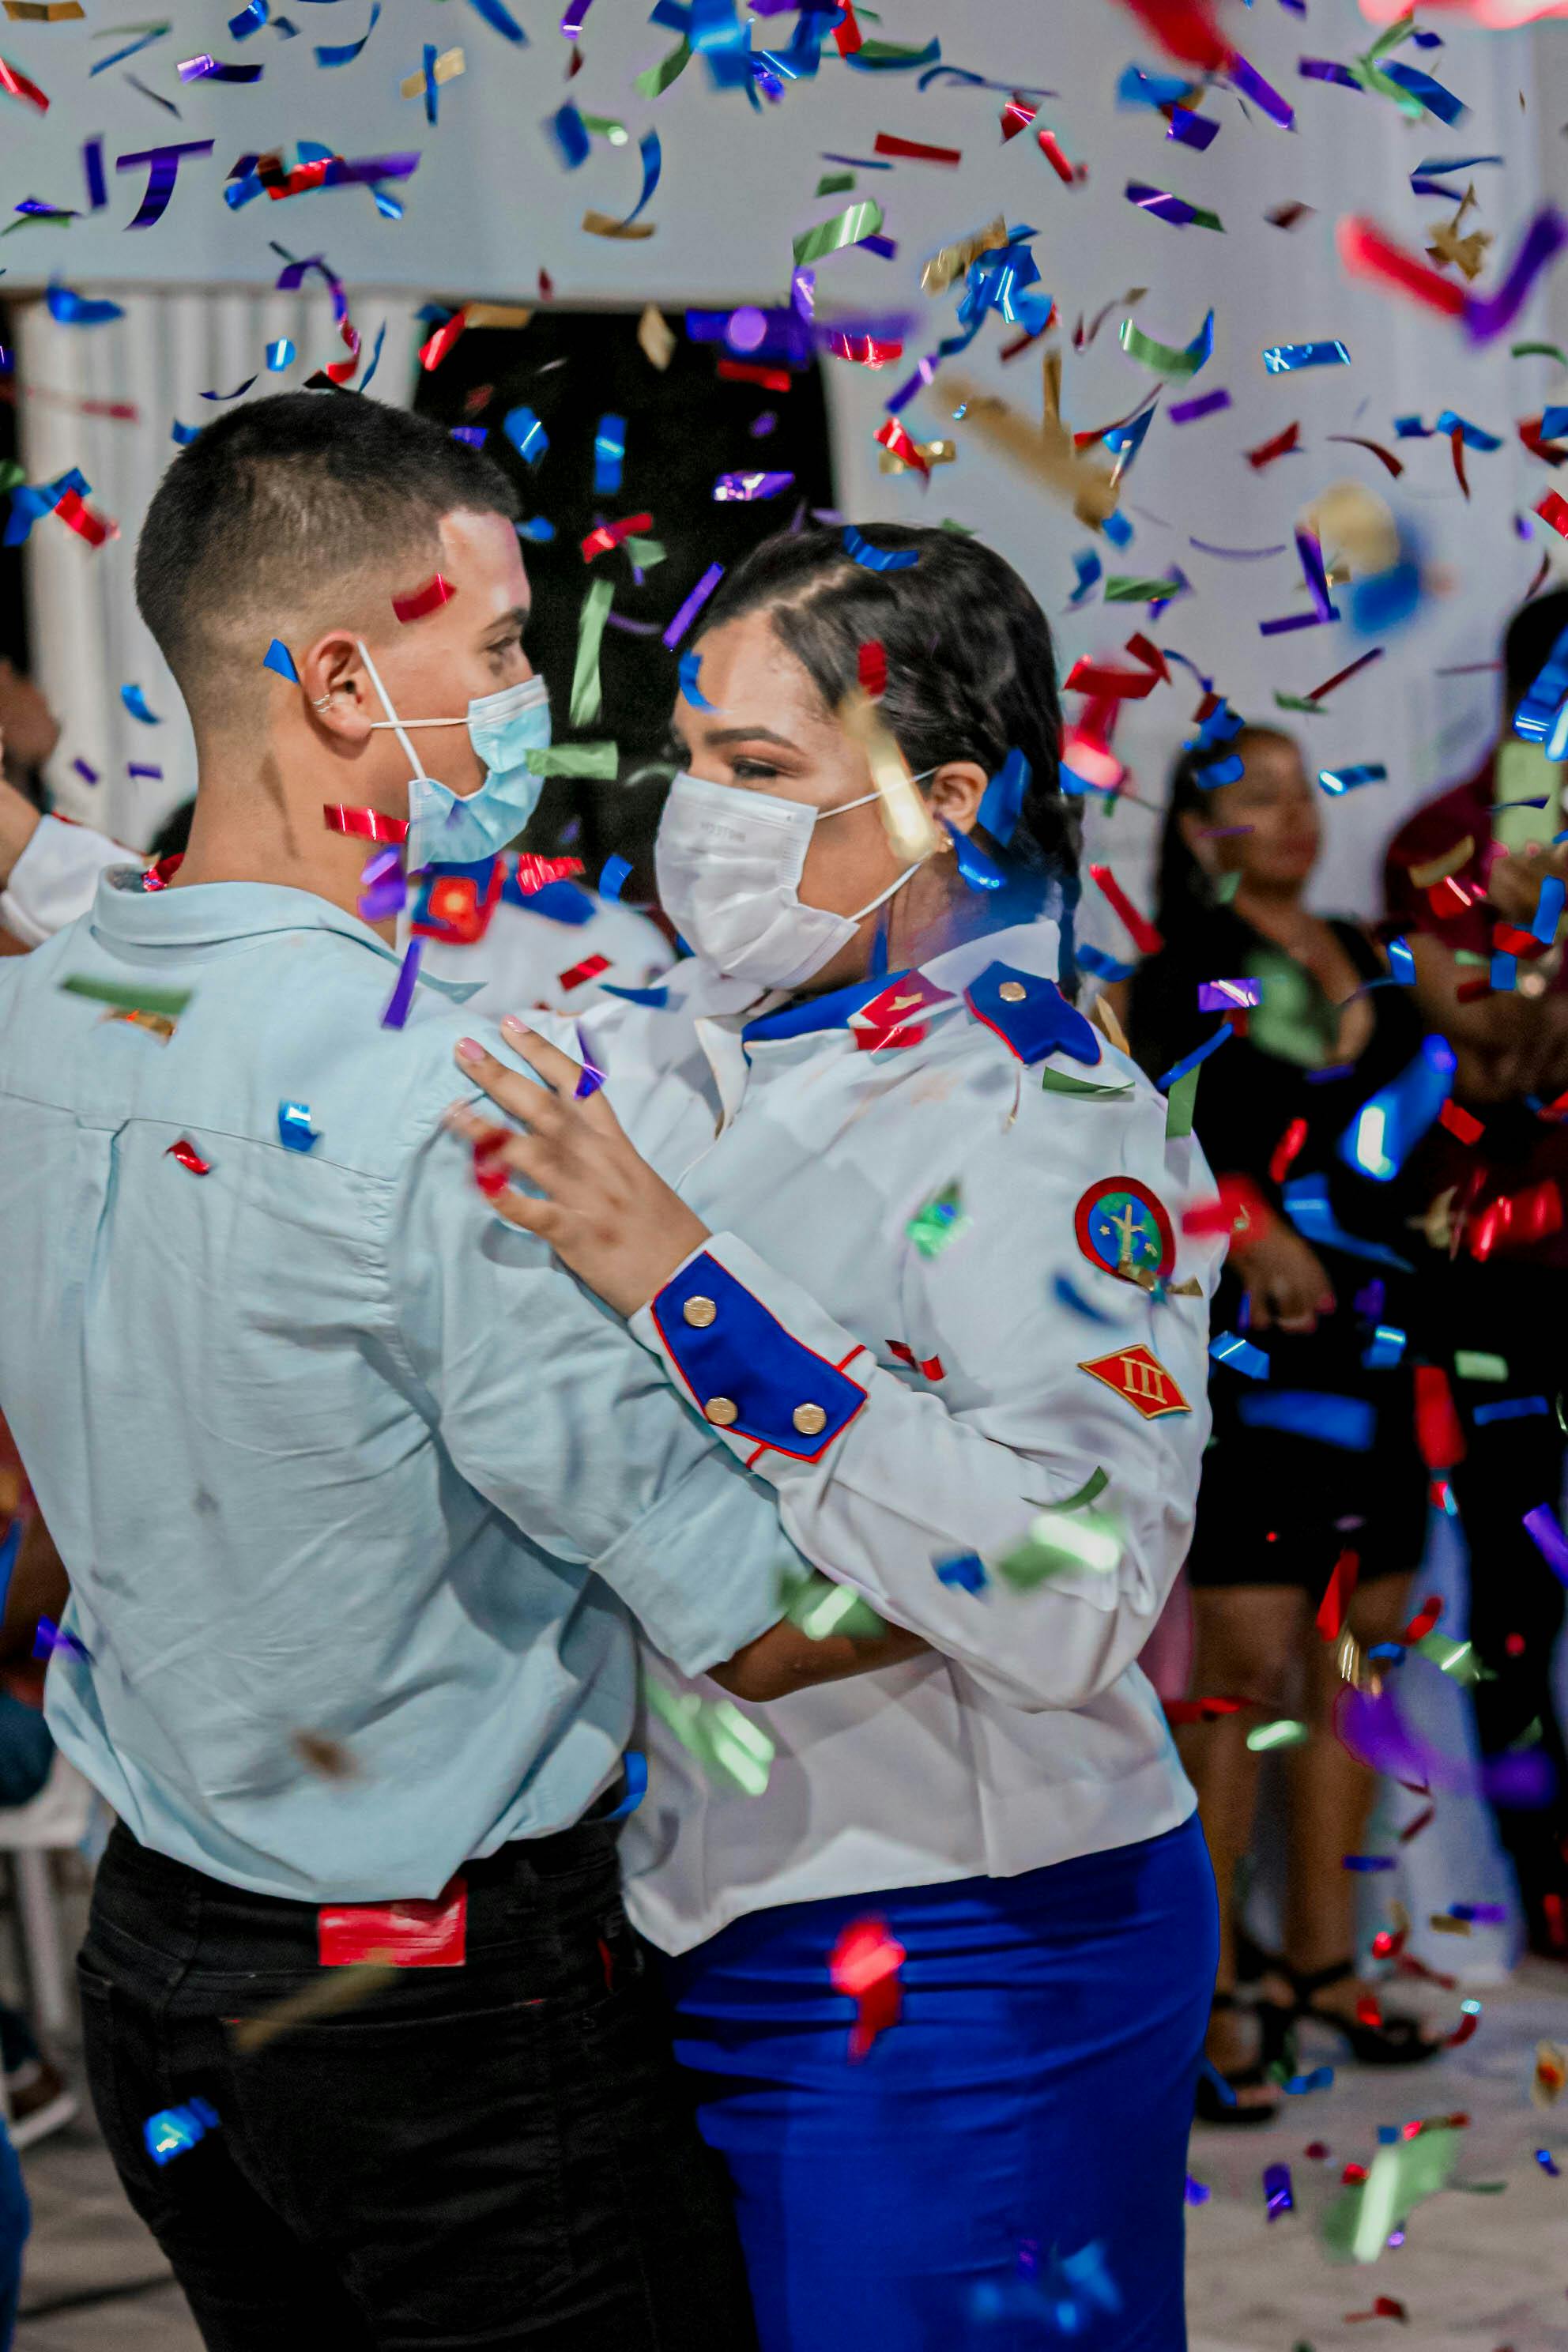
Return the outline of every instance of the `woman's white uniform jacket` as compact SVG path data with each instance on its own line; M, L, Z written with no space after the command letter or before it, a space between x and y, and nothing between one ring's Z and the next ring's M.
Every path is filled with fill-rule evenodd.
M639 1927L666 1950L686 1949L743 1912L770 1904L1030 1869L1169 1831L1194 1804L1152 1689L1135 1664L1186 1552L1207 1429L1206 1347L1218 1244L1183 1237L1184 1202L1214 1188L1191 1137L1167 1140L1164 1099L1058 992L1056 927L1045 920L968 942L894 982L879 981L767 1014L754 990L687 962L636 1000L594 1006L578 1027L629 1135L711 1227L712 1237L632 1322L678 1387L777 1496L784 1528L810 1560L933 1647L919 1660L744 1710L777 1745L765 1794L717 1786L667 1724L686 1694L725 1704L717 1685L688 1683L655 1654L647 1674L678 1700L647 1709L649 1791L623 1834L629 1903ZM1091 1508L1120 1525L1120 1564L1068 1568L1026 1591L1000 1571L1039 1515L1099 1486Z

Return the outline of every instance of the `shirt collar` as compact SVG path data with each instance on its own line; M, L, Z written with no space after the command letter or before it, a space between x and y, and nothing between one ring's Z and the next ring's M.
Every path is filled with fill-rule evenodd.
M846 1025L851 1014L908 974L907 969L897 973L887 973L789 1004L746 1024L741 1034L748 1049L754 1042L781 1040Z
M918 969L928 982L958 999L975 978L999 961L1016 970L1056 980L1059 963L1059 930L1054 920L1039 918L1010 928L982 932L928 961ZM847 1025L852 1014L910 975L907 967L795 1003L746 1024L741 1034L747 1048L758 1042L775 1042Z
M271 934L320 930L338 933L394 965L400 964L403 957L358 918L314 893L282 886L251 882L226 882L147 891L141 866L111 867L100 877L89 922L94 935L124 946L180 950ZM480 982L447 982L421 971L419 982L460 1003L475 992Z

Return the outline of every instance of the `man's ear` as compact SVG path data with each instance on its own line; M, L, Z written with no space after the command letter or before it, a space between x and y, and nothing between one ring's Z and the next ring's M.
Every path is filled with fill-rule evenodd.
M324 731L355 744L366 740L374 721L385 716L354 636L345 630L328 631L296 659L296 668L314 721Z
M933 818L943 821L965 835L973 830L988 781L984 770L976 762L963 761L945 762L933 773L927 802Z

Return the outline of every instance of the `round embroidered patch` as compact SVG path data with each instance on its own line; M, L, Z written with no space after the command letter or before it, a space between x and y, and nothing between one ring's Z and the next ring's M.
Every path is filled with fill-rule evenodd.
M1075 1234L1081 1254L1093 1264L1124 1278L1145 1282L1170 1275L1175 1264L1174 1234L1170 1216L1157 1196L1143 1183L1129 1177L1111 1177L1096 1182L1080 1198L1075 1213Z

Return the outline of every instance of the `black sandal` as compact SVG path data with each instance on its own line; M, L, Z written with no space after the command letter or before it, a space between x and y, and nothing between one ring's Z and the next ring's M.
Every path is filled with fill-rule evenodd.
M1271 2123L1279 2115L1279 2100L1243 2105L1237 2094L1271 2083L1277 2085L1294 2070L1289 2049L1294 2013L1279 2004L1262 2001L1246 2006L1258 2022L1259 2055L1253 2063L1223 2073L1205 2056L1195 2085L1194 2117L1199 2122L1245 2126ZM1216 1990L1211 2000L1211 2013L1243 2008L1234 1993Z
M1342 2035L1357 2062L1371 2066L1397 2066L1419 2063L1436 2055L1444 2045L1442 2040L1427 2040L1418 2017L1404 2011L1380 2015L1376 2023L1348 2018L1313 2005L1316 1995L1359 1974L1353 1958L1305 1973L1286 1969L1296 1995L1295 2017L1333 2029Z

